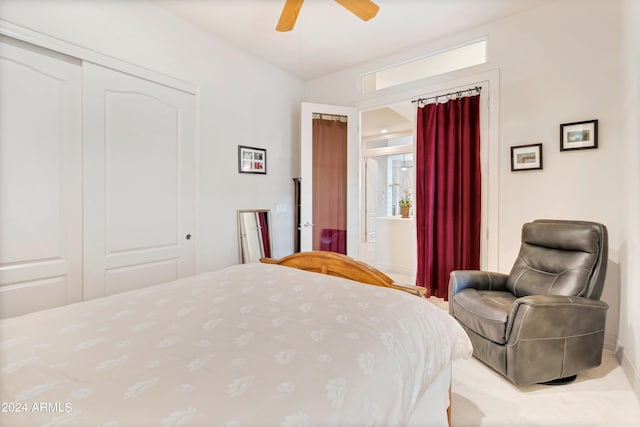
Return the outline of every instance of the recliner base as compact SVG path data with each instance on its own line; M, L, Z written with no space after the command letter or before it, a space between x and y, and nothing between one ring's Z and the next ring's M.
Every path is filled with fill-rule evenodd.
M539 384L546 385L563 385L568 384L576 380L577 376L577 374L570 376L556 379L544 382L539 383Z

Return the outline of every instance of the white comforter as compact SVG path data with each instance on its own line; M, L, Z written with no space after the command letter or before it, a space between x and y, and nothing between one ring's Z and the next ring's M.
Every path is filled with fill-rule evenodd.
M246 264L140 290L5 320L0 323L0 390L2 402L1 426L91 426L114 427L137 426L383 426L404 425L433 378L455 358L471 356L471 345L464 331L449 315L422 298L398 291L274 265Z

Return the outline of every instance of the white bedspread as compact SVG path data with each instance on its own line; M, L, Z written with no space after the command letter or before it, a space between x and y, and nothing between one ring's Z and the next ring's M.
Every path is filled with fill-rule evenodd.
M434 377L455 358L471 356L471 345L464 331L448 314L427 301L407 293L274 265L244 264L162 285L0 321L0 386L2 402L1 426L98 426L107 427L146 426L390 426L406 424L416 404Z

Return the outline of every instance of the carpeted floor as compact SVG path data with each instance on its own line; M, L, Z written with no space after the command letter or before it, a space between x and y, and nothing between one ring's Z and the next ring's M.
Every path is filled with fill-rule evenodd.
M640 403L614 354L605 350L602 363L599 367L580 373L575 381L569 384L552 386L538 385L518 387L513 384L474 358L454 362L452 385L452 427L530 427L538 426L561 427L640 427ZM386 273L401 283L413 283L413 277L391 272ZM428 300L444 310L448 310L448 303L441 298L432 297Z
M573 383L553 386L537 385L522 387L515 386L474 358L454 362L453 369L452 396L452 427L484 426L488 427L499 426L511 427L522 426L585 427L640 426L640 405L621 367L613 353L604 351L602 366L581 373Z
M541 426L564 427L599 427L640 426L640 404L621 366L613 353L604 351L602 363L599 367L580 373L575 381L569 384L552 386L536 385L520 387L514 385L475 358L456 361L453 366L452 397L452 427L516 427ZM448 310L448 303L441 299L433 297L429 301L444 310Z

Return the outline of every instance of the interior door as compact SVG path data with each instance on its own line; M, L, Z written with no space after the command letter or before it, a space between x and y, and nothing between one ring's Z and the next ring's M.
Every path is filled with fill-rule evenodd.
M0 37L0 317L10 317L38 310L80 301L82 294L81 140L81 68L78 60L5 37Z
M84 213L85 217L84 240L85 249L84 294L87 299L170 281L194 274L194 244L193 231L195 223L194 203L195 135L195 96L177 89L89 63L83 63L84 135L85 146L84 155Z
M313 121L314 114L334 115L347 117L347 217L346 246L347 254L353 257L358 257L360 236L359 225L359 185L359 153L357 112L356 108L310 103L302 103L301 108L301 197L300 230L300 251L313 251L313 229L314 225L313 214Z

